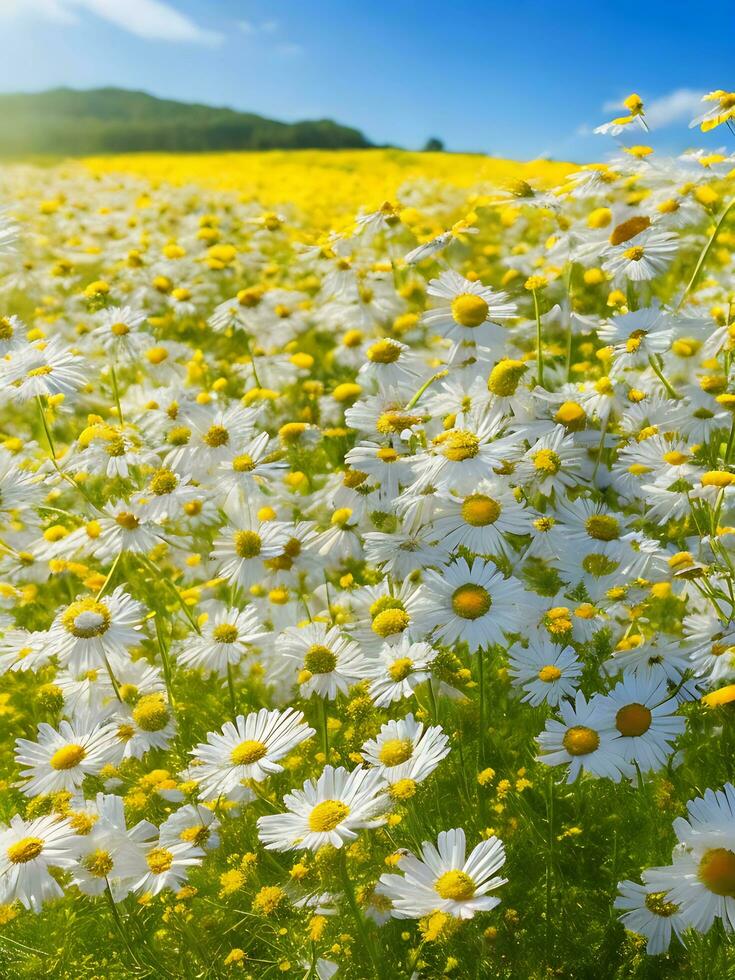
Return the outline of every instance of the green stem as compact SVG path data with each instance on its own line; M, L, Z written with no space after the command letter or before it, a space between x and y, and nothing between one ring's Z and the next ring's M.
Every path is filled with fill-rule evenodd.
M484 764L486 756L485 735L485 702L486 698L485 683L484 656L484 648L481 647L478 652L478 671L479 693L479 761L481 768Z
M120 399L116 371L114 365L111 365L111 374L112 384L115 402L120 425L124 424L123 416Z
M327 699L323 696L320 700L322 723L322 730L323 750L327 764L329 761L329 741L328 718Z
M719 234L723 224L734 205L735 207L735 198L733 198L723 211L710 237L702 251L697 262L691 277L681 297L677 306L677 310L681 309L687 296L696 284L702 270Z
M116 679L106 655L102 653L103 660L109 676L117 700L122 703L122 699L118 682Z
M228 688L232 711L233 719L237 716L237 705L232 664L228 662L227 667L227 678Z
M406 406L406 411L413 409L427 389L436 381L446 376L448 372L446 370L442 370L429 378L418 390L409 401Z
M537 377L539 386L544 387L544 366L542 348L542 326L538 298L536 290L532 290L536 323L537 370Z
M669 396L675 399L679 399L680 397L679 393L673 387L663 373L660 367L656 362L655 358L652 354L649 358L649 363L654 372L664 386Z
M115 559L102 586L95 597L95 601L99 601L99 600L106 590L112 579L122 556L122 552L119 552Z
M339 858L341 873L345 894L352 913L360 940L372 967L372 976L377 980L381 980L382 976L381 966L376 957L374 945L368 936L363 916L357 902L353 885L348 872L344 844L339 850Z
M170 659L167 647L163 633L163 628L158 615L155 616L155 626L157 639L163 667L164 679L169 703L174 711L176 706L172 688L172 672Z
M190 624L198 634L201 634L201 629L192 614L185 601L176 587L145 555L139 554L138 556L147 568L153 575L156 582L161 581L172 591L188 620Z

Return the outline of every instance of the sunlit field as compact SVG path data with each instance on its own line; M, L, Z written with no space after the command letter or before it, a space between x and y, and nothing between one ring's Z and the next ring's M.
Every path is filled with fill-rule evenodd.
M89 159L88 167L97 176L112 171L140 176L155 183L162 181L180 186L190 184L237 193L244 204L255 200L267 207L285 208L297 220L301 234L335 229L351 221L360 209L396 199L401 191L411 199L429 182L437 182L443 189L443 196L454 190L457 204L471 195L480 198L512 180L533 180L546 187L559 183L573 169L572 165L544 160L523 163L469 154L419 153L391 149L329 151L323 150L278 151L203 154L132 154ZM433 209L422 206L413 221L429 221Z
M734 156L727 150L663 158L648 148L644 105L633 95L601 135L602 164L516 163L477 156L371 151L129 156L0 169L0 779L0 976L70 980L141 978L429 978L708 980L735 976L735 716L735 434ZM732 122L735 95L712 93L703 129Z

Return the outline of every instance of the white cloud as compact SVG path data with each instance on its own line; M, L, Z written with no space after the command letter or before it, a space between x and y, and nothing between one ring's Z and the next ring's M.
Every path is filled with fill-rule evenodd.
M652 129L664 128L675 123L688 122L701 112L700 102L704 92L686 88L680 88L650 101L644 100L646 119ZM603 106L603 112L617 112L622 115L626 112L620 100L606 102Z
M237 20L237 26L240 31L245 34L248 35L252 34L256 32L256 27L252 22L245 20Z
M78 23L84 13L93 15L131 34L144 39L212 45L219 43L223 39L219 33L204 29L164 0L0 0L0 15L15 17L34 17L58 23Z
M298 57L304 53L304 48L296 43L286 42L277 45L275 49L277 54L281 55L283 57Z

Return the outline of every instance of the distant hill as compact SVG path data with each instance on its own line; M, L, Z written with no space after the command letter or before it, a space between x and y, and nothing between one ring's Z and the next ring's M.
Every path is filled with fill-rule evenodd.
M71 155L77 156L134 151L188 151L288 149L297 148L359 148L372 146L361 132L326 119L287 123L229 109L160 99L143 92L106 88L83 91L61 88L33 94L0 94L0 156L25 156L34 154Z

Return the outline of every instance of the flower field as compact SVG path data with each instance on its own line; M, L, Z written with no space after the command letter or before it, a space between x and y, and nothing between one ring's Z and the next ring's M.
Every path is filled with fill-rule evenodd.
M0 169L0 977L32 978L462 978L695 978L735 978L735 582L735 154L697 151L664 158L646 145L645 106L633 95L601 135L629 136L602 164L516 163L478 156L380 150L125 156ZM735 93L709 95L699 127L732 126Z

